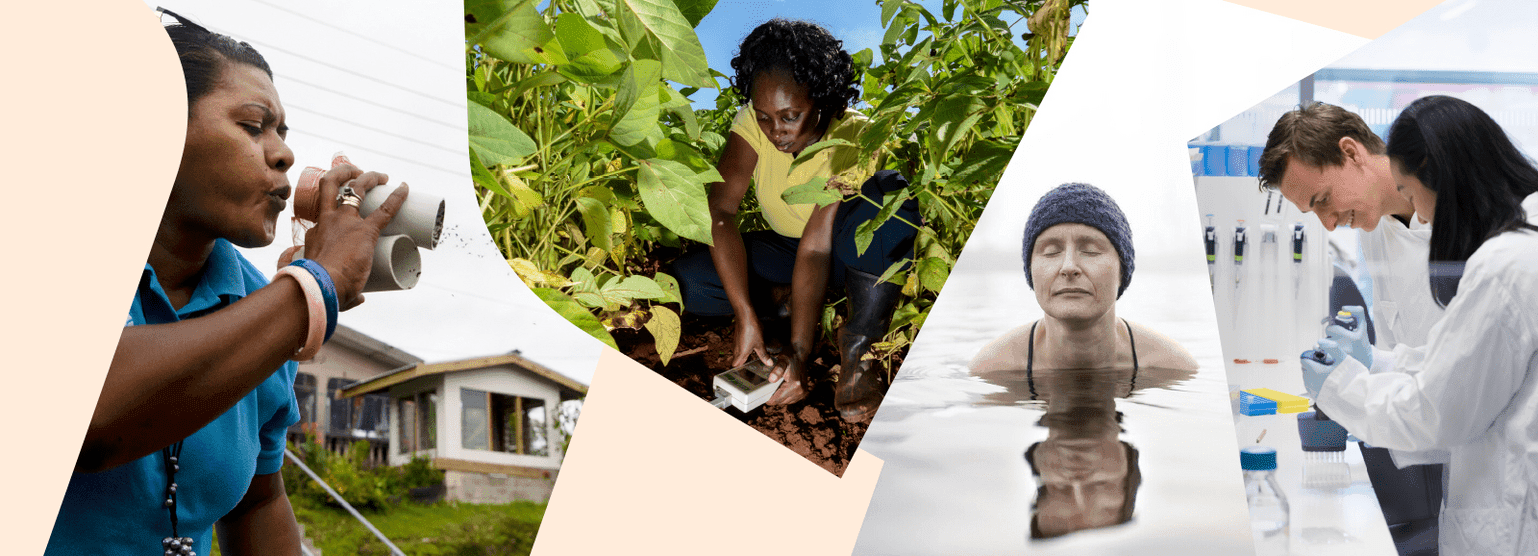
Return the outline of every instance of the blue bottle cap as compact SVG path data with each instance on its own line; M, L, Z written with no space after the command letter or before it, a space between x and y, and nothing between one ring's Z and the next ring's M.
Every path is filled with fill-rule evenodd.
M1276 449L1265 446L1250 446L1245 448L1241 449L1241 467L1245 470L1276 470Z

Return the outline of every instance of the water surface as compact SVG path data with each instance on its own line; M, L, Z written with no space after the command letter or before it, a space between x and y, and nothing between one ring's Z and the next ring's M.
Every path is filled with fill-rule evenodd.
M1225 379L1206 275L1141 273L1117 306L1118 316L1152 328L1178 341L1195 355L1201 367L1195 373L1154 368L1071 371L1004 372L975 377L965 366L983 345L1005 332L1042 316L1019 271L953 274L860 447L886 462L856 544L855 554L1185 554L1197 548L1215 554L1246 554L1252 548Z

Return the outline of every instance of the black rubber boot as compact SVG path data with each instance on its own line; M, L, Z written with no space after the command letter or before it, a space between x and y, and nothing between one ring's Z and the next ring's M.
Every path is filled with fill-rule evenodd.
M847 320L839 335L841 369L835 391L835 406L844 420L851 421L868 421L879 406L887 388L886 373L876 361L862 359L872 345L884 336L901 293L901 285L880 281L878 276L847 267L845 281L846 292L849 305Z

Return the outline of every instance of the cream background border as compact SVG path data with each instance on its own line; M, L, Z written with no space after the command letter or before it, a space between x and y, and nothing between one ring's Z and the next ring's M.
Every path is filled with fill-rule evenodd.
M153 13L139 0L85 0L62 6L42 1L10 4L0 22L0 66L5 74L3 140L6 204L16 210L0 222L5 237L11 238L5 269L0 275L7 321L4 337L7 400L0 404L0 422L6 423L6 448L0 472L6 483L4 496L5 552L12 554L42 553L121 329L177 168L186 128L185 90L175 52Z
M9 320L4 336L10 398L0 408L0 421L9 424L7 454L0 473L9 482L3 506L7 550L19 554L41 554L88 420L177 165L185 123L183 86L173 52L154 15L140 0L80 0L64 11L43 1L12 5L0 26L0 54L8 86L3 148L9 206L23 207L0 224L13 242L2 284ZM841 481L729 419L623 357L610 352L600 363L587 410L536 547L538 553L848 553L881 463L865 454L856 457ZM1234 0L1238 4L1368 38L1383 34L1436 2ZM763 480L734 498L721 481L760 476ZM1200 131L1217 121L1189 121L1182 125ZM720 439L708 447L687 440L695 436ZM1248 106L1258 99L1242 98L1229 104ZM1118 2L1101 0L1102 11Z
M1349 1L1327 0L1226 0L1232 3L1245 6L1365 38L1374 39L1434 6L1441 4L1444 0L1365 0Z

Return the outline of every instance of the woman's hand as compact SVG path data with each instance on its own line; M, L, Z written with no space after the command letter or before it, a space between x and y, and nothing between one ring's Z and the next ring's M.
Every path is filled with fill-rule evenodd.
M751 320L738 318L736 327L734 356L732 367L736 367L746 364L751 357L756 356L760 362L767 366L773 367L774 363L768 354L759 325L756 319Z
M783 377L784 381L776 391L766 403L770 405L784 405L798 402L804 399L807 394L804 384L806 365L805 359L796 354L781 358L782 364L777 363L770 374L769 381L779 380Z
M335 285L340 309L345 311L363 302L362 289L370 273L375 245L383 228L392 220L404 202L408 193L408 186L403 184L378 208L365 218L360 216L358 208L337 203L335 199L343 185L351 186L359 196L364 196L370 189L388 183L388 175L378 172L365 172L345 162L335 166L320 178L319 188L320 208L316 226L307 231L304 242L306 257L319 263L330 275Z

